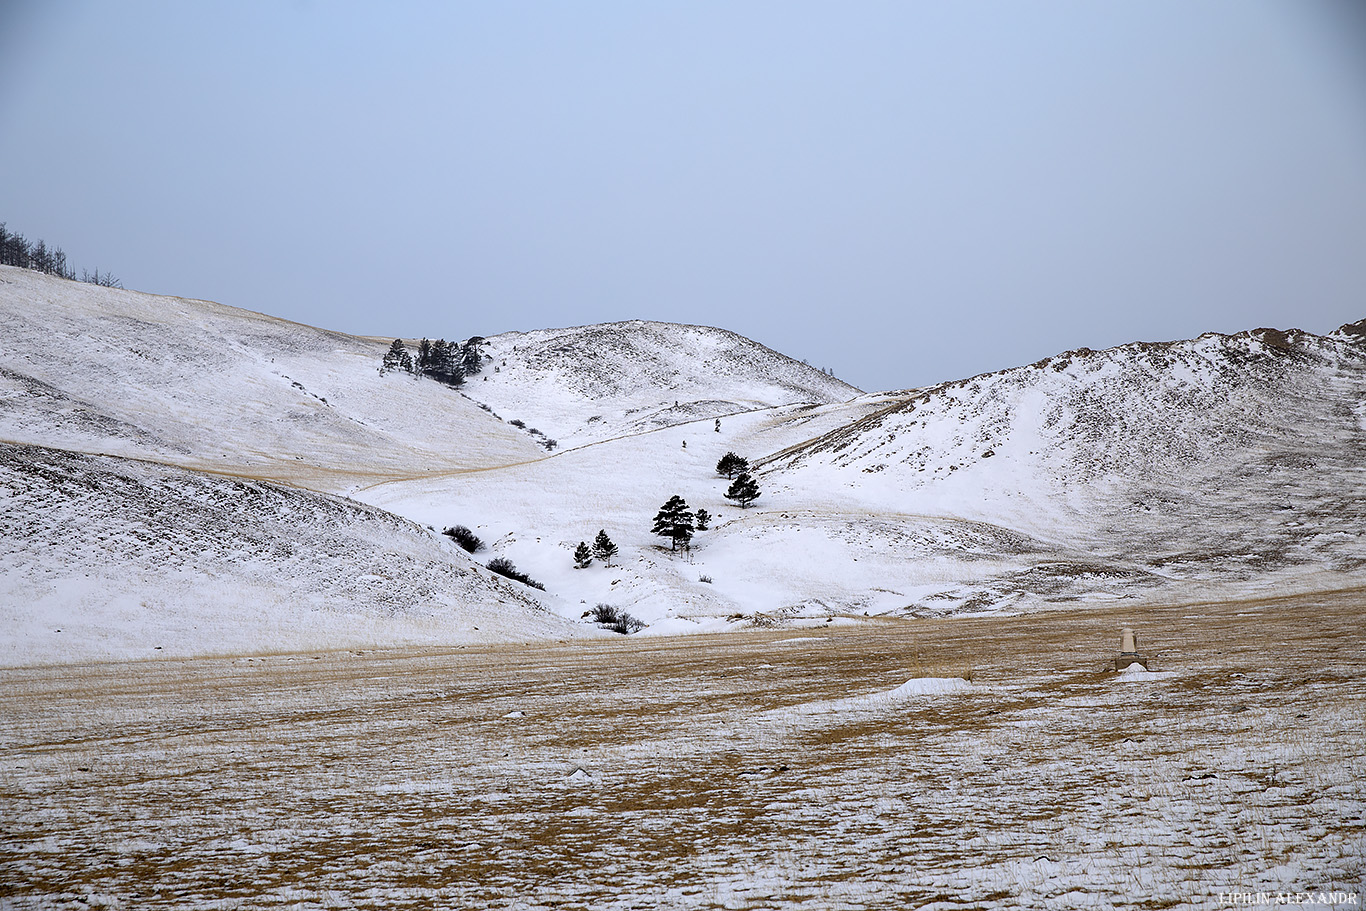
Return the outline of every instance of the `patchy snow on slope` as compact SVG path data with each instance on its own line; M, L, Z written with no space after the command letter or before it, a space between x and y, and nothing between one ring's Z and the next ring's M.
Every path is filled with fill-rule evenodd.
M576 630L554 616L525 587L488 573L442 536L390 514L346 500L254 481L195 473L147 462L24 446L0 445L0 492L6 505L0 526L0 664L285 651L388 645L507 641L561 636Z
M828 500L878 511L952 517L993 523L1060 552L1057 558L1028 570L1035 577L997 586L996 597L1020 588L1045 594L1058 582L1075 597L1093 581L1148 585L1170 580L1247 580L1285 570L1326 571L1358 576L1366 566L1366 435L1354 408L1366 395L1366 350L1338 338L1261 330L1236 336L1206 336L1191 342L1128 345L1102 352L1076 351L1032 365L921 391L764 464L764 477L795 491L828 491Z
M635 320L608 324L497 335L487 338L481 349L488 361L483 371L468 384L468 394L508 420L519 420L567 446L773 406L801 403L823 404L843 401L860 394L857 388L729 331L708 327Z

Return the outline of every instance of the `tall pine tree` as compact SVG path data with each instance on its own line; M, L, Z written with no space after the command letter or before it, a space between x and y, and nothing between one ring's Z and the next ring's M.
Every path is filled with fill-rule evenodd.
M655 518L652 533L671 539L671 550L677 550L680 543L686 547L690 542L694 529L694 516L681 496L675 494L663 506Z
M482 359L477 346L482 339L481 337L473 337L467 340L461 349L460 357L463 373L467 376L478 374L482 368Z
M459 343L450 343L443 339L439 339L431 344L426 373L437 381L453 386L460 386L464 381L464 374Z
M739 502L743 509L747 506L761 495L756 481L746 472L741 472L738 477L734 480L724 495L727 498Z

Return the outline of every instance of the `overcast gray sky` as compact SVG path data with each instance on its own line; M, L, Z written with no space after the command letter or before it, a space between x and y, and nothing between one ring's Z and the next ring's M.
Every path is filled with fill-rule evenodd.
M704 2L233 2L8 0L0 17L0 217L12 230L62 246L75 267L111 269L129 288L210 299L346 332L447 338L641 317L730 328L871 390L920 385L1025 363L1062 350L1274 325L1323 332L1366 316L1366 21L1356 0L1151 0L1128 2Z

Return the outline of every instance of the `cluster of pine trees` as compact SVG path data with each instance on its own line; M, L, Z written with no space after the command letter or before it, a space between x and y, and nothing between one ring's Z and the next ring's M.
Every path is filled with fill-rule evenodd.
M98 269L93 274L83 270L79 279L74 269L68 265L66 255L58 246L49 247L42 239L32 244L21 234L9 231L4 223L0 222L0 264L30 269L70 280L78 280L107 287L123 288L122 283L109 272L101 274Z
M661 508L654 518L652 533L669 539L672 551L689 548L696 532L708 530L712 516L703 508L692 510L681 495L673 495ZM757 481L748 473L749 461L733 452L727 452L716 465L717 474L733 479L724 496L746 508L761 495ZM610 560L617 552L617 548L601 529L594 543L580 542L574 552L575 568L587 568L596 556L610 566Z
M689 549L695 532L708 530L711 516L706 509L692 510L681 496L675 494L661 508L655 517L652 532L671 540L671 550ZM761 495L758 484L749 473L749 461L733 452L727 452L716 465L717 473L733 480L724 495L745 508ZM620 549L601 528L592 543L580 541L573 553L575 568L586 569L597 559L609 567ZM645 625L607 605L599 605L595 618L599 623L622 633L635 632ZM509 560L498 556L486 565L491 571L544 591L544 586L518 571ZM483 543L468 527L456 525L442 531L471 554L483 548ZM403 369L416 372L402 340L396 339L382 369ZM422 350L431 352L424 338ZM700 581L710 582L711 578L703 576Z
M595 557L603 561L607 566L611 567L611 560L619 551L618 547L611 540L604 530L600 530L591 546L586 542L580 541L574 553L575 567L581 569L591 565Z
M463 343L438 339L435 343L424 337L419 343L416 358L411 355L402 339L395 339L384 356L380 370L381 374L394 370L430 377L451 386L461 386L467 376L479 373L482 368L482 358L478 350L478 344L484 340L476 336Z
M688 548L695 532L707 530L711 517L705 509L691 510L685 500L679 495L673 495L661 508L654 520L652 533L670 539L672 550L676 551L679 547ZM749 461L733 452L727 452L716 465L717 473L733 480L723 496L735 501L745 508L761 495L757 482L748 472Z

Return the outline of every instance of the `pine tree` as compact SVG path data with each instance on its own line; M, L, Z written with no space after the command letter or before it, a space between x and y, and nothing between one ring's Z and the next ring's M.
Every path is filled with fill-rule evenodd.
M58 247L53 246L50 252L50 262L49 273L70 280L74 280L75 276L74 271L68 266L65 252Z
M703 508L697 510L695 516L697 531L707 531L711 517L707 510Z
M413 367L411 358L402 340L395 339L383 359L380 370L381 374L391 370L401 369L407 372L412 372Z
M450 343L443 339L431 343L428 365L425 372L435 380L453 386L460 386L464 381L464 373L460 358L460 346L456 343Z
M28 269L31 265L31 247L26 238L20 233L7 231L4 223L0 223L0 263Z
M716 468L717 473L728 478L733 478L738 474L748 471L748 460L729 450L718 462Z
M743 509L747 506L761 495L756 481L746 472L741 472L723 495L727 498L739 502Z
M575 568L582 569L587 567L593 562L593 552L586 542L580 541L574 553Z
M652 533L670 538L671 542L671 550L676 550L680 542L686 547L690 542L694 528L694 516L681 496L674 495L664 505L655 517Z
M482 368L482 359L477 346L479 342L483 341L482 337L471 337L462 347L460 356L463 373L468 376L478 374Z
M40 238L31 248L30 257L31 263L30 268L43 272L51 272L50 255L44 240Z
M618 552L617 546L613 543L604 530L600 530L595 538L593 546L593 552L597 558L602 560L606 566L611 566L611 560Z
M425 370L425 374L439 380L445 364L448 360L447 344L444 339L439 339L431 344L428 356L428 362Z
M430 340L424 337L419 341L418 351L416 361L416 368L419 373L425 374L431 366L431 344Z

